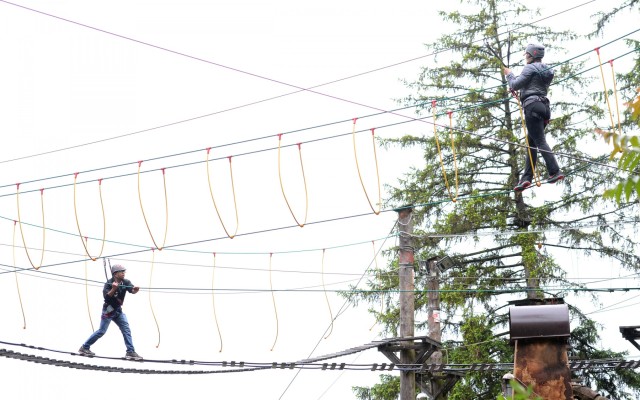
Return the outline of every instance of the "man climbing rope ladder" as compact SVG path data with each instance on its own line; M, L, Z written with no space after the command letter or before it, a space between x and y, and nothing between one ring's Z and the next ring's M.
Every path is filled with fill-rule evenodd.
M528 44L525 50L525 66L521 74L517 78L507 66L504 70L511 91L520 90L520 97L525 116L529 148L526 152L525 167L524 172L518 183L513 189L517 192L521 192L531 185L534 176L538 150L539 149L549 172L548 183L554 183L562 180L566 177L561 171L554 154L546 141L544 130L550 118L550 104L547 95L548 89L554 76L554 71L541 61L545 53L544 45L536 44Z

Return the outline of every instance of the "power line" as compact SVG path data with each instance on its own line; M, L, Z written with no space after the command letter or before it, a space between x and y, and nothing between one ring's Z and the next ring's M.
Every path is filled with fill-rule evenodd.
M306 88L299 87L255 74L206 60L177 51L164 48L160 46L145 42L71 20L4 0L0 0L1 2L66 22L124 39L199 61L204 62L262 79L299 89L295 91L218 111L207 114L165 124L158 126L86 143L35 154L1 161L0 164L68 150L130 136L184 123L262 103L305 91L356 104L347 100L311 90L324 86L361 76L425 58L449 51L451 48L444 49L421 56L364 72ZM591 0L537 20L497 34L499 36L520 30L525 27L534 25L547 19L572 11L595 1ZM486 38L482 38L470 43L482 42Z

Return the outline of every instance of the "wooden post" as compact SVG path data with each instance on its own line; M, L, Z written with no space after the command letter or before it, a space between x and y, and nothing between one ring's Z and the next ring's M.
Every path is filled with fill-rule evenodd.
M440 319L440 301L439 286L440 272L435 259L428 260L428 270L429 276L427 284L428 294L428 312L427 319L428 335L430 338L440 342L442 337ZM430 382L432 396L438 394L441 389L441 381L433 376ZM442 364L442 352L438 350L431 355L429 362L435 364ZM439 400L442 398L439 394L434 400Z
M415 311L414 282L414 262L413 231L413 225L411 215L413 209L409 206L396 210L398 213L399 241L399 261L400 317L400 337L414 337L414 315ZM400 400L415 400L416 392L415 372L411 371L402 371L400 374ZM402 349L400 352L400 360L402 364L413 364L415 361L415 350L411 349ZM412 344L412 341L405 343Z

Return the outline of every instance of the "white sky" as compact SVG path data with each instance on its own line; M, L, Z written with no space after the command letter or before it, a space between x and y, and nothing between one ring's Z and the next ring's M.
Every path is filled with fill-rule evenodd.
M0 2L1 101L0 162L164 125L296 91L289 87L110 35ZM423 46L451 27L439 22L433 2L412 0L395 3L357 0L346 2L328 1L312 5L294 1L262 2L257 1L175 2L20 1L24 6L188 55L301 87L313 86L427 54ZM21 219L28 224L42 225L38 188L73 184L72 173L143 160L365 116L377 111L353 103L389 110L397 107L395 100L409 94L398 79L412 80L431 57L315 89L332 97L307 92L128 137L0 165L0 264L12 265L13 219L17 219L15 183L62 175L64 177L20 186ZM217 294L215 298L224 347L221 354L210 294L152 293L152 303L162 335L160 348L146 289L124 303L137 351L146 358L268 362L306 359L330 323L324 292L275 292L279 332L274 351L270 351L277 332L271 293ZM356 280L372 262L372 241L385 237L393 226L395 213L368 216L180 247L190 252L156 251L153 287L211 288L212 251L216 251L218 266L259 269L216 269L216 289L269 289L269 252L312 251L273 255L273 269L314 273L273 272L273 289L322 287L322 248L327 248L324 265L327 289L346 288L345 280ZM272 371L200 376L129 375L69 370L0 358L3 398L48 398L83 399L108 393L127 397L154 396L278 399L297 371ZM91 333L84 285L50 280L42 272L18 275L27 322L25 331L13 274L0 274L0 300L3 306L0 340L75 352ZM370 212L358 179L350 136L302 145L309 196L309 223ZM232 158L241 234L293 225L278 183L276 150ZM166 170L169 210L168 245L225 237L210 198L204 163ZM117 254L153 246L140 211L135 174L102 182L108 239L125 244L106 243L104 255ZM77 234L71 185L43 192L47 232L44 265L84 259L82 246ZM285 395L284 399L352 399L351 386L375 384L378 373L302 371ZM344 350L380 338L363 304L337 318L331 335L318 346L315 356ZM165 214L161 174L156 172L141 175L143 202L156 240L163 238ZM103 228L96 182L77 186L78 215L84 235L100 239ZM283 182L297 217L303 218L305 200L296 148L282 149ZM377 150L382 184L393 184L404 171L420 162L420 151ZM228 230L236 230L227 160L211 161L212 184ZM140 286L149 286L151 254L147 252L113 259L128 266L127 277ZM358 134L359 162L370 197L377 198L370 134ZM351 122L283 136L283 145L351 132ZM99 355L121 357L125 351L118 328L114 326L91 348ZM277 139L271 138L242 145L211 150L214 159L278 146ZM205 151L143 163L142 171L204 161ZM588 15L608 5L598 0L582 10L547 21L559 28L576 19L588 26ZM431 125L413 123L375 131L381 137L430 133ZM43 230L24 225L24 234L32 259L39 262ZM136 164L79 175L78 182L136 173ZM84 278L85 262L49 267L43 271ZM89 286L89 310L97 328L101 301L100 286ZM358 120L357 129L367 129L404 120L394 115ZM337 361L364 363L388 361L373 350ZM102 262L87 262L88 279L104 281ZM570 7L543 1L542 17ZM30 264L22 248L17 247L16 265L26 269ZM344 301L329 291L330 306L334 315ZM120 367L161 368L155 365L120 362ZM99 240L89 240L90 252L97 253ZM44 353L45 357L79 360L75 357ZM570 54L578 54L591 47L587 43ZM613 39L618 32L611 32L600 43ZM618 338L619 350L631 347ZM23 245L17 229L16 246Z

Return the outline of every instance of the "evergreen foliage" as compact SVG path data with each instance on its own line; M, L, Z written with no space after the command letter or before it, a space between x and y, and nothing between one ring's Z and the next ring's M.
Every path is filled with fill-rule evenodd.
M507 328L507 301L516 298L538 299L566 295L569 288L581 287L581 283L571 281L554 255L563 250L594 257L594 266L601 257L616 260L625 269L637 272L640 259L634 252L636 244L634 237L626 236L612 221L628 221L630 215L638 215L638 203L617 204L601 196L617 174L616 170L585 162L595 159L606 163L606 153L593 155L587 151L585 143L594 143L598 138L592 127L605 116L597 93L589 93L589 80L578 72L585 68L579 61L555 65L555 83L551 86L552 120L545 132L567 177L565 185L554 187L558 198L535 207L530 204L537 190L516 193L512 191L524 167L524 143L518 106L507 90L502 68L508 54L510 30L511 67L517 73L522 69L522 51L529 42L543 43L547 51L544 61L552 66L573 55L563 51L562 44L576 40L578 36L570 31L555 31L531 22L539 15L518 2L503 0L463 0L458 11L439 13L443 20L457 29L426 46L439 54L432 64L424 67L415 81L405 83L414 94L402 100L405 105L417 104L417 114L425 117L432 114L432 100L437 100L435 113L453 110L457 163L460 198L457 202L442 202L448 195L432 127L420 132L409 130L401 139L385 141L384 146L419 147L424 153L424 165L409 171L390 191L389 206L416 204L414 214L416 260L447 254L456 260L456 266L443 274L440 287L451 291L441 293L444 338L453 338L445 343L444 361L454 363L508 362L513 360L512 349L504 335ZM639 398L640 376L632 371L586 371L575 374L612 399ZM581 312L579 301L570 307L575 328L571 337L576 346L570 355L585 359L623 356L600 346L596 323ZM448 398L458 400L496 399L500 392L501 373L472 373L455 385ZM379 292L357 292L344 295L353 301L369 303L386 334L397 336L399 311L397 299ZM439 115L437 125L449 185L454 185L453 155L448 140L447 117ZM397 261L375 271L377 279L368 281L371 290L397 289ZM426 292L416 294L416 329L425 329L428 297ZM595 229L571 229L549 239L543 231L577 224L601 224ZM416 290L426 288L428 276L417 273ZM356 398L366 400L366 388L355 388ZM547 176L541 160L536 167L542 176ZM395 380L383 379L377 389ZM518 295L501 293L492 291L515 291Z

